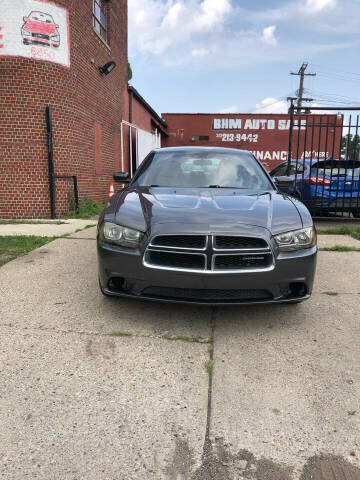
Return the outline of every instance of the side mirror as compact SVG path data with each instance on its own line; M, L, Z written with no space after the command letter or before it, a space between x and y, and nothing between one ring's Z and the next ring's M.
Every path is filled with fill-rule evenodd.
M55 24L55 28L58 29L59 27L59 25L57 24Z
M294 180L292 177L286 176L278 176L280 177L275 177L275 183L279 190L286 193L291 193L294 187Z
M115 173L113 176L114 181L118 183L129 183L131 179L130 174L127 172L117 172L119 173Z

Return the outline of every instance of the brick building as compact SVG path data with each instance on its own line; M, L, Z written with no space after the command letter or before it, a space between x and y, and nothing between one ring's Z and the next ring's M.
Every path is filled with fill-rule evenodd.
M129 85L128 86L125 96L123 121L121 130L122 146L123 170L133 173L151 149L161 147L166 140L167 134L167 124L153 109L148 103L133 86Z
M40 0L2 0L2 11L0 21L0 218L47 218L51 216L50 202L47 125L45 112L47 106L51 107L52 117L56 215L61 215L69 209L73 196L72 175L77 177L80 199L85 197L100 202L105 201L114 170L129 169L129 139L126 135L127 122L139 126L150 135L163 127L161 119L135 90L128 89L127 28L127 0L58 0L51 2ZM116 67L108 74L98 70L109 62L116 62ZM129 97L134 98L130 119Z

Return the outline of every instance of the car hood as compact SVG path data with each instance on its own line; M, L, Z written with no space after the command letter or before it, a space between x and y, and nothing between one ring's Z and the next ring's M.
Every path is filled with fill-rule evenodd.
M29 31L27 32L42 34L51 35L57 33L57 30L55 24L51 23L50 24L43 21L40 21L29 19L24 25L25 30Z
M119 224L145 232L149 231L153 232L162 231L188 233L212 233L219 232L234 233L241 228L251 227L255 226L265 228L273 234L296 229L303 227L302 219L298 209L290 198L276 191L263 192L259 193L234 189L211 189L130 187L115 195L109 205L106 214L108 219L112 218Z

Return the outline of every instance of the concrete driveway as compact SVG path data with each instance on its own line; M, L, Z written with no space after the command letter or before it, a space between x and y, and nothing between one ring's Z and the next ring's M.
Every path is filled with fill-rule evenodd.
M360 480L360 391L359 252L320 252L315 292L311 300L301 305L225 308L179 306L105 298L98 292L96 267L95 232L93 228L53 242L2 267L0 273L0 473L4 479L129 480L241 480Z

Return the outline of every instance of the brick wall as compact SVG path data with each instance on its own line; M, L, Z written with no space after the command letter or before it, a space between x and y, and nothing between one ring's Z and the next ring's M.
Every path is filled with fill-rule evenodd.
M124 102L124 90L127 84L127 0L111 0L107 2L109 25L109 48L99 37L92 27L92 0L59 0L54 2L69 9L71 50L71 69L56 64L17 57L0 58L0 218L45 218L50 216L50 207L48 179L46 125L45 120L45 105L52 106L55 174L78 175L80 199L86 197L99 202L106 200L110 180L119 160L119 138ZM72 181L59 179L57 183L57 216L68 209L72 193ZM101 76L97 67L102 65L113 59L118 65L108 76ZM95 135L100 143L95 146Z

